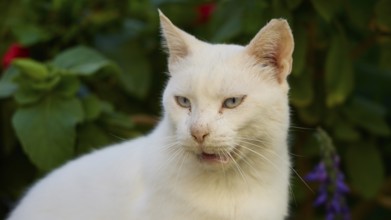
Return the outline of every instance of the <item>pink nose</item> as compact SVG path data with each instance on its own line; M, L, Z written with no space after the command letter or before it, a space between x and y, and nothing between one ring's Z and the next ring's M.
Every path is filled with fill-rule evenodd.
M199 143L200 144L202 144L205 140L205 139L209 134L210 133L206 130L198 129L193 129L192 127L191 132L191 134L195 141Z

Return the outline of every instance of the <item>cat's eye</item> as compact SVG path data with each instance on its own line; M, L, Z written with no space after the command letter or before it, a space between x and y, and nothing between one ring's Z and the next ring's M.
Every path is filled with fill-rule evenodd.
M189 99L185 97L181 96L175 96L175 99L178 105L184 108L189 108L191 107L191 103Z
M222 107L225 108L231 109L235 108L240 105L243 101L245 97L246 96L240 96L238 97L231 97L224 100Z

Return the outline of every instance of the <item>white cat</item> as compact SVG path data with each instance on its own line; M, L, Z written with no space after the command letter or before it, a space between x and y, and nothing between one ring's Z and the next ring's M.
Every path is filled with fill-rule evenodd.
M163 96L164 115L157 127L149 135L95 152L70 162L53 172L33 186L7 220L274 220L284 219L288 213L290 166L287 143L289 120L288 94L289 87L286 79L291 70L292 54L294 45L292 34L287 22L281 19L273 19L261 30L247 46L219 44L212 45L201 41L174 26L164 15L160 13L162 31L169 56L168 64L170 77Z

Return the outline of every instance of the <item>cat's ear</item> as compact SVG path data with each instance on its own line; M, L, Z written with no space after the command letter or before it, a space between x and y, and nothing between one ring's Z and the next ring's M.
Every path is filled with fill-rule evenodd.
M292 66L292 55L294 47L294 43L292 33L288 23L285 19L272 19L267 25L262 28L246 47L247 52L252 56L256 58L257 63L275 68L277 76L276 76L279 83L285 82L286 78L290 74Z
M163 38L163 45L166 49L169 56L169 66L174 64L187 56L191 53L191 46L195 44L198 40L193 36L183 31L177 27L159 10L158 10L160 18L161 29Z

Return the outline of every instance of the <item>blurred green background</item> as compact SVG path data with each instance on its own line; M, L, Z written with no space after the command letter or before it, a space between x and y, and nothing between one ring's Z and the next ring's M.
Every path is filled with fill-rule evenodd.
M323 158L319 140L315 138L316 127L322 127L331 138L341 159L340 165L350 189L347 199L352 219L391 219L391 96L391 0L259 0L227 1L161 0L16 0L12 1L0 0L0 55L3 59L0 86L0 219L4 218L28 186L51 170L68 160L89 151L146 133L154 126L159 117L161 92L166 78L166 57L161 48L157 8L161 9L177 26L205 41L245 44L272 18L285 17L290 23L295 39L294 63L292 73L289 79L291 86L292 125L290 131L291 150L295 169L300 176L304 176ZM318 184L310 184L313 192L294 174L292 178L292 188L291 219L325 219L325 208L313 206ZM29 58L9 64L14 57Z

